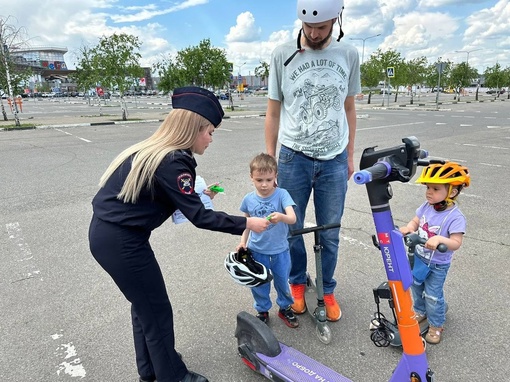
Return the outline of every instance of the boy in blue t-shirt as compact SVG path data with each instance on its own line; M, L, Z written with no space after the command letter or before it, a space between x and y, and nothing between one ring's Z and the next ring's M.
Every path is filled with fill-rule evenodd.
M411 287L414 302L413 306L418 323L428 318L429 328L424 340L434 345L440 342L446 318L446 306L444 298L444 285L454 251L460 248L466 229L466 220L456 203L456 199L463 187L470 186L470 176L467 168L454 162L447 162L443 164L433 164L426 167L416 182L426 185L426 200L416 211L416 215L407 225L400 228L402 234L418 232L419 236L428 240L423 246L416 246L414 266L412 271L413 277L413 283ZM441 253L435 249L441 244L446 245L448 251Z
M256 156L250 163L250 175L255 191L249 193L244 197L240 209L248 217L265 217L272 223L264 233L257 233L246 229L236 250L249 248L255 260L259 262L272 271L274 284L277 294L276 304L280 307L278 315L289 327L294 328L298 327L298 321L290 307L293 301L288 282L290 271L290 257L288 239L289 225L295 223L296 217L293 207L295 203L287 191L276 186L277 172L277 163L274 157L263 153ZM253 306L257 311L257 317L265 323L269 320L269 310L272 305L270 294L271 283L267 283L251 289L255 301Z

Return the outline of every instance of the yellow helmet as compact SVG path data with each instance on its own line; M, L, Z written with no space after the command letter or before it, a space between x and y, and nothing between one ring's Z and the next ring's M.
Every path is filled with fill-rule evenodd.
M420 176L416 181L416 183L448 184L454 186L459 186L468 187L470 184L470 176L467 167L461 165L455 162L447 162L444 164L432 164L424 168Z

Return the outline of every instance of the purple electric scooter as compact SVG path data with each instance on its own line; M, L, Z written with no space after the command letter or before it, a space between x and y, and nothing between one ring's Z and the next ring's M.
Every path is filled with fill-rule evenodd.
M429 367L419 327L412 309L412 300L410 288L412 281L411 271L402 234L395 226L392 216L389 201L392 196L391 181L408 182L415 174L417 165L427 165L428 161L422 160L426 155L415 136L402 139L403 144L386 149L377 150L373 147L364 150L360 164L360 171L354 174L354 181L358 184L366 184L376 230L378 243L387 275L389 290L395 304L395 314L398 319L397 328L401 338L403 354L391 377L389 382L433 382L434 374ZM241 311L237 316L237 324L235 335L238 341L238 351L244 363L251 369L263 375L269 380L283 382L306 382L310 381L337 382L347 382L351 380L314 360L293 348L279 342L269 327L254 316Z

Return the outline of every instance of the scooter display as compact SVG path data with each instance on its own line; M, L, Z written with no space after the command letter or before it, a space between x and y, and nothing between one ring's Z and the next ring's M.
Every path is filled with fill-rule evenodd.
M401 339L403 354L391 377L389 382L432 382L435 374L429 367L419 327L412 308L412 298L410 288L412 281L411 270L402 235L393 222L389 201L392 196L391 181L407 182L415 175L417 165L429 165L428 161L423 160L427 154L422 150L416 137L409 137L402 140L403 144L378 151L373 147L364 150L360 163L360 171L354 174L354 181L358 184L366 184L367 191L377 235L377 241L385 268L388 281L388 287L394 303L397 326ZM238 351L244 363L251 369L274 381L295 382L317 381L340 382L351 381L348 378L321 364L300 352L278 341L273 334L269 327L253 316L245 312L240 312L237 317L237 324L235 335L238 341Z

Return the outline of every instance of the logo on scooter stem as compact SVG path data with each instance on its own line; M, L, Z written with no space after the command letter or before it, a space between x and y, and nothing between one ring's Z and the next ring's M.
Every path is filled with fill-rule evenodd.
M378 233L378 236L379 244L387 245L390 244L390 234L386 232L382 232L384 233Z

